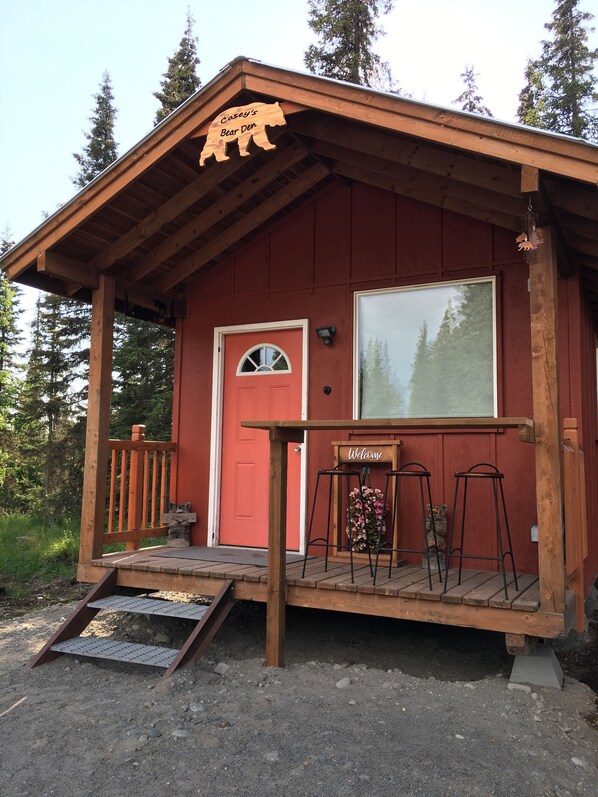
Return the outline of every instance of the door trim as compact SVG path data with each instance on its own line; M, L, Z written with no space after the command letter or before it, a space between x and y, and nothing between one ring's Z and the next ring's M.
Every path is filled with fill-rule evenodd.
M308 319L295 320L214 327L211 426L209 495L208 500L208 529L207 546L214 547L219 545L219 523L220 519L222 430L223 420L224 363L226 336L254 332L270 332L289 329L299 329L302 333L301 415L301 419L307 419L308 393L308 351L309 339L308 335L309 323ZM307 433L301 456L300 485L299 552L304 554L305 538L305 526L307 459Z

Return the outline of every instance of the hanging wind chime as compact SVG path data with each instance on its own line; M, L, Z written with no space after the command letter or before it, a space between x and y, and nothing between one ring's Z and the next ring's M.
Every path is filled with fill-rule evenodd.
M528 207L526 212L522 217L522 226L524 231L515 239L518 246L518 251L522 251L528 260L532 252L535 251L543 242L542 231L538 228L539 218L538 214L534 213L530 196L528 199Z

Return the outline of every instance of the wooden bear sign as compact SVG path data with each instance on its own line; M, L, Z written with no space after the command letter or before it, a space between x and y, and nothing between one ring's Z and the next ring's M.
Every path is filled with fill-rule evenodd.
M277 126L286 125L286 121L279 103L268 104L257 102L249 105L230 108L222 112L213 120L208 130L206 142L201 153L199 162L200 166L204 165L206 160L213 155L218 162L229 160L226 151L228 143L238 141L239 153L242 157L250 156L247 148L251 140L262 149L267 150L277 148L269 141L265 128L269 126Z

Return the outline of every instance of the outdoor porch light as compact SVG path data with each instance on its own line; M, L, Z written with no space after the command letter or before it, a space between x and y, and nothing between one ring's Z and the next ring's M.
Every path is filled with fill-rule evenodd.
M336 328L333 326L324 326L322 327L316 328L316 333L325 345L331 345L333 339L336 333Z

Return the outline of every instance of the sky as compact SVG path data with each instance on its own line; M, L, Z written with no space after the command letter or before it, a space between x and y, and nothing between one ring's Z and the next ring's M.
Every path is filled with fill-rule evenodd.
M200 63L198 71L204 85L233 58L242 55L275 65L304 71L303 53L315 39L308 26L308 0L230 0L218 3L206 0L0 0L0 230L9 229L17 242L42 223L43 212L53 212L76 193L70 178L78 171L72 154L82 149L94 104L93 96L106 69L110 72L118 115L114 131L121 156L152 129L158 102L152 95L159 89L161 77L184 32L187 6L194 17ZM538 56L555 3L551 0L395 0L393 11L379 20L387 34L376 43L377 52L388 62L400 88L416 99L447 106L463 91L461 75L467 63L474 66L482 96L496 118L514 121L527 58ZM583 7L598 14L598 0L586 0ZM591 45L598 46L598 34L592 33Z

